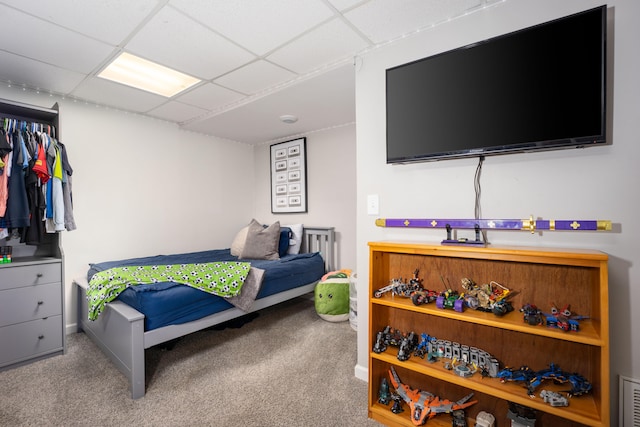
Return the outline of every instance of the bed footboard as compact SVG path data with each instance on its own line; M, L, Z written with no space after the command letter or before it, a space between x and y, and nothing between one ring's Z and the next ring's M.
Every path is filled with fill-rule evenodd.
M119 301L113 301L106 305L104 310L95 321L88 321L88 306L86 298L86 280L76 279L74 283L78 289L78 329L85 332L90 338L105 354L127 378L130 384L133 400L141 397L145 394L144 315L127 305Z

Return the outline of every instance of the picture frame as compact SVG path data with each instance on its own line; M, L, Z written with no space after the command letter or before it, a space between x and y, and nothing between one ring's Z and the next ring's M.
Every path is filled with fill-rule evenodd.
M271 205L271 209L272 213L302 213L307 212L307 186L306 163L306 137L270 145Z

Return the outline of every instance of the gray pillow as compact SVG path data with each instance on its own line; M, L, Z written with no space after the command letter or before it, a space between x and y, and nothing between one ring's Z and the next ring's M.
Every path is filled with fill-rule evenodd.
M280 224L278 220L265 229L258 221L252 220L248 227L247 235L244 247L240 256L241 259L257 259L274 260L279 259L278 246L280 235Z

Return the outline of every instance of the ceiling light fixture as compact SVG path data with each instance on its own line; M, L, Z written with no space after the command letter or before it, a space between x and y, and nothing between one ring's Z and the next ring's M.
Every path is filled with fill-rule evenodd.
M193 77L125 52L123 52L100 73L97 76L136 88L167 97L171 97L201 81Z
M292 124L298 121L298 117L297 117L293 115L282 115L279 117L282 122L288 124Z

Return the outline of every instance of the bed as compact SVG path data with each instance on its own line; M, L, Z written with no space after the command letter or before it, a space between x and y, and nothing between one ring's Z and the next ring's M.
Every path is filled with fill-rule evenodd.
M292 279L284 273L280 274L281 278L275 280L271 278L269 263L262 262L258 268L264 271L264 280L255 300L249 309L242 309L229 303L219 296L208 295L216 301L208 304L216 307L213 313L192 320L187 317L174 324L164 325L160 322L147 326L148 320L143 313L125 302L127 297L119 298L106 304L96 320L88 320L90 307L87 301L88 276L74 279L74 285L77 290L78 312L78 331L86 334L105 354L128 379L132 398L137 399L145 395L145 350L154 346L168 342L183 336L239 317L311 292L324 272L332 271L335 239L333 227L305 227L302 232L301 255L293 257L288 255L273 264L294 264L320 260L322 269L310 278L308 274L309 268L303 267L308 273L303 283L296 282L292 285L282 285ZM129 295L129 303L140 295ZM134 259L130 265L134 265L139 259ZM251 261L252 268L259 263ZM173 295L165 300L175 299ZM106 263L103 268L113 264ZM169 287L174 290L180 287ZM199 257L205 253L197 253ZM138 292L142 294L151 292Z

